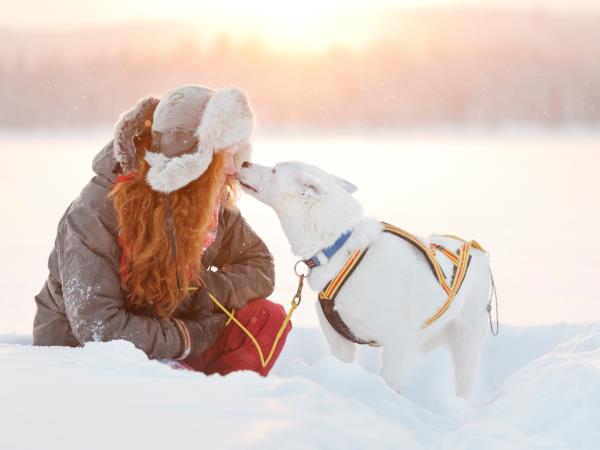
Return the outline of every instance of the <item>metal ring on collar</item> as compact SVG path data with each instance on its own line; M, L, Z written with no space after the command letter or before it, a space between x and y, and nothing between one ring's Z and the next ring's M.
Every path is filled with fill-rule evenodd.
M312 270L303 260L298 260L295 264L294 266L294 270L295 274L299 277L303 276L305 277L309 276ZM302 264L300 263L304 264L307 270L306 273L299 273L298 268L299 264Z

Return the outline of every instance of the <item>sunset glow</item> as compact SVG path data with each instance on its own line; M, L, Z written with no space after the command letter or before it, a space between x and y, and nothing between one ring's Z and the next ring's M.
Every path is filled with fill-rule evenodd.
M381 0L369 2L353 0L307 0L300 2L285 2L274 0L260 0L252 2L232 0L211 4L189 0L156 1L126 0L110 0L81 4L72 0L57 0L50 5L36 3L35 8L30 5L31 0L26 0L11 8L0 21L0 26L30 30L45 30L68 31L115 24L165 22L180 22L197 26L199 35L205 37L209 35L217 36L225 34L233 38L258 40L271 49L298 51L317 51L340 43L348 47L359 47L368 42L378 28L377 22L382 15L389 11L437 5L452 5L457 0Z
M386 6L384 1L368 7L363 2L335 0L325 2L317 0L309 0L301 2L284 2L273 0L267 0L256 3L250 3L239 0L229 1L225 5L201 6L196 2L189 0L180 0L174 3L170 2L168 7L163 3L154 4L154 9L146 10L149 19L193 20L203 24L209 23L215 34L226 34L234 38L248 38L261 40L267 47L279 50L302 51L317 51L336 44L341 44L353 48L363 46L376 32L378 19ZM447 0L428 0L395 2L397 6L412 7L440 2L447 3ZM185 10L189 14L181 14Z
M561 0L490 0L484 4L477 0L305 0L301 2L292 2L272 0L257 0L250 2L239 0L226 0L219 2L200 2L193 0L172 0L168 2L153 0L112 0L81 2L74 0L56 0L46 3L33 0L23 0L4 10L0 20L0 29L28 31L68 31L128 24L172 22L190 24L198 29L199 41L210 37L226 35L233 38L257 40L270 49L289 51L318 51L340 44L350 48L359 48L369 43L377 33L382 34L381 21L403 11L427 8L440 10L449 8L514 9L570 13L600 11L600 3L583 0L574 0L568 4Z

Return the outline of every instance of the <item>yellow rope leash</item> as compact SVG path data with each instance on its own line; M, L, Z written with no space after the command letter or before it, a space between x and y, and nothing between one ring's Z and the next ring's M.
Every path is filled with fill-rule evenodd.
M266 359L265 360L264 355L257 340L247 328L235 317L233 313L229 311L210 293L208 294L211 299L229 318L228 324L232 321L248 336L256 348L263 368L267 367L272 358L278 343L286 327L299 303L294 298L291 303L291 307L280 328L277 334L270 351Z
M226 325L229 325L232 321L241 329L243 333L247 335L255 347L259 356L262 368L266 368L270 362L274 354L276 348L283 334L287 325L291 319L294 312L301 303L301 294L305 275L299 275L300 280L297 291L291 302L291 307L284 320L276 336L270 351L265 359L264 354L256 338L235 316L235 308L230 312L209 290L208 296L219 309L229 318Z

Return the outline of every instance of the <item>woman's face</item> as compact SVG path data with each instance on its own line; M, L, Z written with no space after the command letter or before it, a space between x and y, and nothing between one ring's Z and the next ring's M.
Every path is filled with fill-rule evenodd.
M235 166L234 160L234 156L237 151L237 146L233 146L224 150L225 160L225 167L224 165L225 175L227 178L237 176L237 170Z

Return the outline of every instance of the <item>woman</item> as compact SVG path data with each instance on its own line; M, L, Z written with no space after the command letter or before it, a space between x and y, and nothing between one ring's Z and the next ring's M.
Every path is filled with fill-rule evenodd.
M286 330L269 365L262 367L257 350L239 328L214 306L207 293L212 292L258 340L264 353L268 353L285 315L283 308L264 299L273 291L274 273L272 255L235 208L235 175L242 162L249 158L249 140L253 119L246 97L237 89L211 90L201 86L187 85L171 91L161 100L150 97L141 100L117 122L114 138L94 159L93 166L96 175L69 207L59 223L55 246L49 258L49 277L36 299L37 307L33 332L34 345L56 345L79 346L89 341L129 340L151 358L181 361L185 367L209 373L248 369L267 375L275 360L292 325Z

